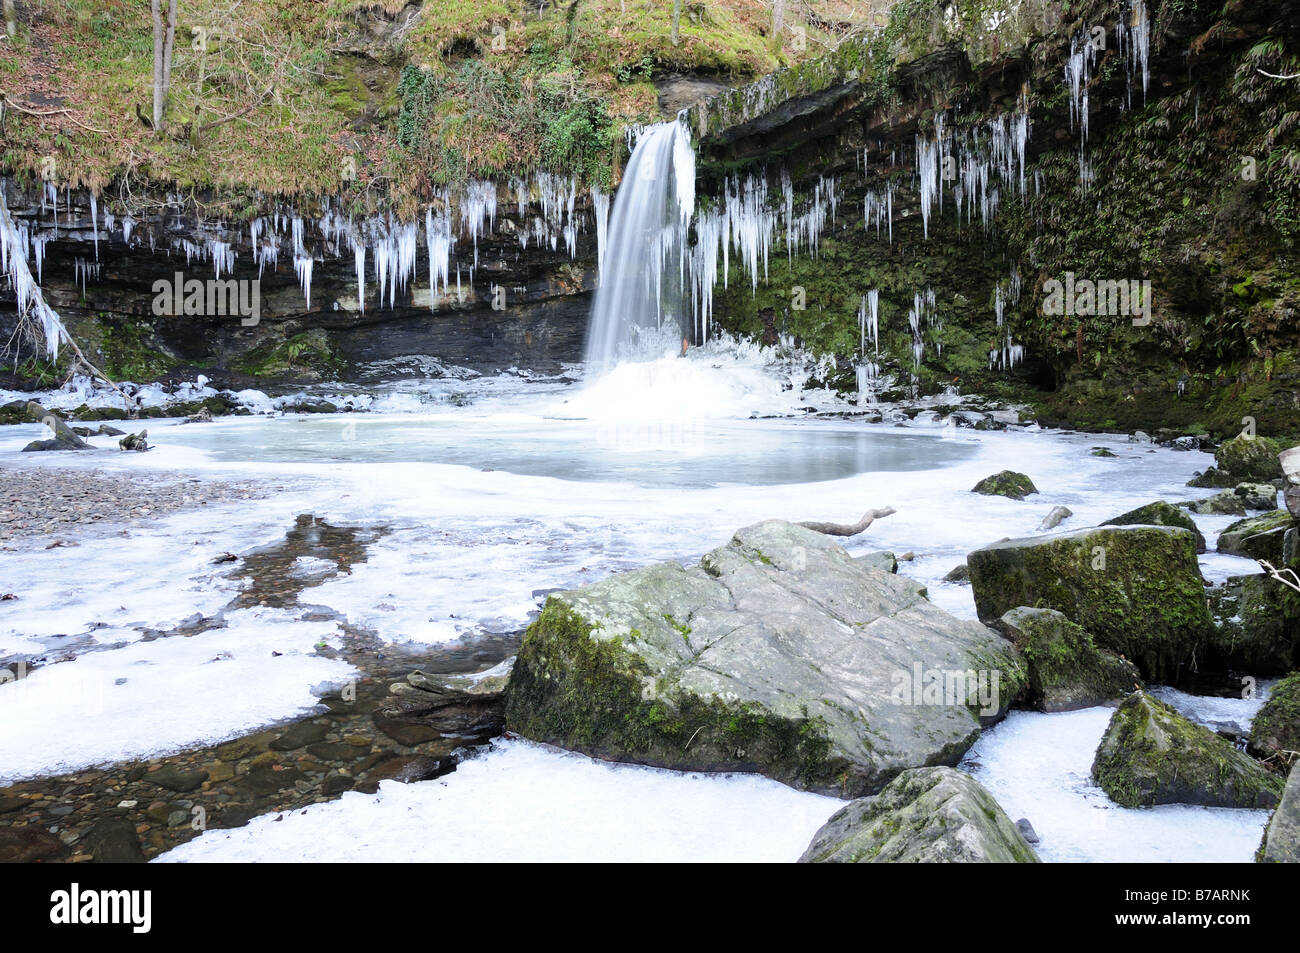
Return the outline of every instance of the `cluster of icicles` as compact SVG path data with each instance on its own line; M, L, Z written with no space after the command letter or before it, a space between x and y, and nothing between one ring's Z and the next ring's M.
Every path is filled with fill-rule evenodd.
M1086 151L1089 129L1089 87L1100 49L1104 49L1104 33L1095 35L1085 30L1072 37L1070 55L1065 66L1064 79L1069 88L1071 129L1079 133L1079 182L1085 190L1091 187L1093 177ZM1126 70L1126 95L1124 109L1131 108L1136 79L1140 75L1144 98L1149 88L1150 23L1145 0L1134 0L1115 24L1115 35L1118 52Z
M471 283L479 261L479 239L494 233L499 192L494 182L470 181L454 205L447 190L441 191L427 208L422 221L401 222L385 216L356 221L328 205L320 218L307 218L287 208L248 222L246 240L260 278L267 269L277 270L282 254L287 251L309 310L315 262L331 257L353 257L360 310L365 312L368 271L377 289L376 304L391 307L416 279L417 249L422 232L429 266L430 308L455 290L456 300L463 300L462 269ZM521 225L516 231L522 250L532 245L557 250L561 242L571 259L577 257L577 236L586 229L587 217L576 209L578 188L575 178L539 173L530 180L513 179L508 186L517 206ZM53 211L53 227L32 228L25 222L16 222L4 209L5 272L23 307L37 307L27 285L28 259L34 263L37 298L42 280L45 246L59 227L85 229L87 222L74 217L69 188L64 190L61 221L58 189L48 183L42 194L42 212ZM187 268L197 263L211 264L214 279L232 273L245 235L219 224L198 226L202 239L174 238L168 241L167 252L184 257ZM94 244L94 262L76 259L74 280L85 289L87 281L98 279L99 240L116 235L128 247L146 241L152 253L157 251L158 236L153 229L139 229L130 214L119 219L107 210L100 211L96 195L89 196L90 228ZM609 196L594 187L590 192L601 261L609 210ZM455 251L458 240L471 245L463 265ZM170 196L179 218L183 207L181 196ZM528 218L528 208L535 202L541 213ZM58 335L45 335L56 349Z

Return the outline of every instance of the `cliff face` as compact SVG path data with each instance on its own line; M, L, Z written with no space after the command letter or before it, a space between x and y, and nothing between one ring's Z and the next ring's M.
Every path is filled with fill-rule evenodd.
M714 318L728 328L753 333L784 331L840 356L846 388L862 355L857 309L870 288L879 291L880 356L866 348L883 375L933 388L957 381L964 389L1030 399L1050 418L1086 428L1170 428L1233 434L1249 416L1262 431L1300 432L1300 368L1297 364L1299 289L1294 273L1300 202L1300 82L1269 77L1296 73L1298 10L1284 2L1091 2L1069 8L1037 0L909 0L895 7L889 28L691 110L705 176L717 194L748 175L786 170L798 198L835 179L840 224L823 238L816 256L773 255L768 282L753 294L747 281L718 294ZM1126 310L1077 297L1120 287L1143 296ZM1021 121L1028 123L1022 174L1013 138ZM881 227L881 205L892 206L892 231ZM908 311L920 312L919 334L909 327Z
M89 357L112 377L140 382L203 373L218 384L272 388L326 380L358 381L441 373L438 362L490 373L514 366L555 373L561 363L580 360L597 259L592 211L581 204L544 213L537 201L525 201L523 213L505 189L479 184L477 209L450 208L433 226L450 248L432 258L448 267L433 295L427 231L389 219L349 220L327 209L304 210L272 207L248 222L203 221L190 203L165 194L137 202L130 220L104 217L102 195L93 223L89 193L60 190L57 205L10 186L5 194L12 221L41 244L44 295ZM0 333L9 336L16 315L0 311ZM203 302L185 307L197 284Z

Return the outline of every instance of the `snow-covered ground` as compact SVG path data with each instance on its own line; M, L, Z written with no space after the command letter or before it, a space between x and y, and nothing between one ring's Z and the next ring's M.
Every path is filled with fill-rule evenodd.
M48 660L18 685L0 691L0 781L170 752L227 738L306 712L323 686L347 681L349 666L314 655L312 645L337 635L337 624L295 621L302 611L261 608L228 613L229 626L192 637L141 641L142 632L222 609L241 586L212 557L278 542L303 512L340 526L387 527L349 574L327 575L302 601L330 607L394 644L439 644L478 630L517 631L537 606L536 590L578 585L657 560L693 561L744 525L766 518L852 520L873 506L898 508L848 548L916 553L899 571L927 583L932 600L954 614L974 618L971 588L940 582L970 551L1002 537L1032 535L1053 505L1074 510L1060 530L1092 525L1155 499L1175 501L1209 495L1184 484L1213 458L1093 435L959 430L925 414L905 426L797 418L749 419L828 403L764 379L747 356L661 363L601 392L515 375L435 384L468 395L450 402L407 389L401 413L230 418L186 427L149 420L150 453L19 454L45 428L30 424L0 431L0 465L182 471L201 478L273 479L294 488L259 500L179 512L129 534L88 537L79 546L46 549L37 541L0 556L3 589L20 597L0 604L0 659L33 656ZM660 858L691 842L736 859L794 858L834 804L755 779L698 778L589 764L551 751L509 745L439 781L346 798L274 827L312 843L317 819L339 816L345 840L374 825L375 840L411 841L392 832L483 803L444 827L448 858L482 845L479 857L581 856L576 845L600 843L609 858ZM1107 812L1129 820L1086 828L1102 839L1094 850L1060 832L1102 810L1070 771L1086 770L1106 715L1095 711L1063 716L1018 714L979 743L988 783L1013 816L1028 815L1045 837L1045 855L1057 860L1124 849L1143 859L1174 858L1168 839L1178 827L1190 851L1247 861L1263 821L1257 812ZM969 493L976 481L1005 467L1029 473L1041 493L1020 502ZM675 791L683 784L681 829L662 834L649 793ZM239 833L213 832L186 848L194 857L243 856ZM1250 560L1210 555L1202 563L1210 577L1258 571ZM647 401L644 378L660 374L677 395L664 406ZM771 836L773 814L805 809L796 835ZM513 832L504 812L521 810L542 788L551 793ZM1229 520L1197 518L1211 544ZM666 420L633 410L650 406L669 410ZM1091 457L1093 446L1108 446L1117 457ZM93 704L103 718L74 714Z
M706 775L600 762L577 754L521 741L499 741L489 753L463 763L455 772L440 779L410 784L384 781L375 796L349 792L337 801L288 813L263 816L236 830L212 830L160 857L159 861L280 862L291 861L366 862L791 862L801 855L817 830L843 803L833 798L798 792L777 782L753 775Z

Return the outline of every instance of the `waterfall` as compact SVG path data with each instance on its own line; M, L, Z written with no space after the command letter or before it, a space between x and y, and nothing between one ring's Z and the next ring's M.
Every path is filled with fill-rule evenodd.
M602 280L595 296L586 343L587 366L596 373L610 369L634 344L643 330L659 329L670 321L678 326L674 338L680 335L688 232L694 205L695 158L686 127L677 121L647 127L641 131L613 203ZM648 359L662 354L645 354Z

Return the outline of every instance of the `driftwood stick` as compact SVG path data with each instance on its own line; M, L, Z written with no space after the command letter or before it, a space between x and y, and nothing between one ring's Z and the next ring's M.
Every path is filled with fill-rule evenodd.
M814 531L828 535L846 537L854 536L863 532L877 519L893 514L897 511L891 506L880 509L869 510L856 524L841 524L811 521L800 522L795 524Z
M1276 569L1269 561L1259 560L1261 566L1271 578L1293 589L1300 593L1300 578L1294 570L1288 569Z

